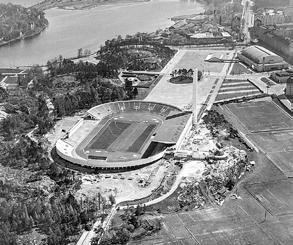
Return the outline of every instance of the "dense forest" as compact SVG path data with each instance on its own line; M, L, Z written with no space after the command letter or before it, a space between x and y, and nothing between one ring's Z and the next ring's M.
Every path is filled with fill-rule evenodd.
M2 167L20 171L24 175L22 181L18 178L8 179L6 178L0 179L0 244L16 244L16 238L15 234L20 234L29 231L33 228L37 228L43 233L48 235L47 244L68 244L69 237L78 233L81 227L87 225L91 220L95 219L99 207L97 199L91 199L77 200L71 192L79 188L81 181L80 176L72 171L61 168L49 159L48 153L45 142L40 141L36 142L27 136L20 136L15 142L0 142L0 160Z
M38 33L45 28L48 24L48 22L44 15L44 13L36 9L32 8L26 8L19 5L7 4L0 4L0 41L6 42L18 38L30 36L36 33Z

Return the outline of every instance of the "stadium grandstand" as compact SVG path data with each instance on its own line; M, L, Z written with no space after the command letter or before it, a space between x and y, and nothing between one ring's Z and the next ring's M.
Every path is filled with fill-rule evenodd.
M56 151L59 156L71 163L93 168L108 170L114 169L119 170L125 169L125 170L138 168L152 163L163 157L165 149L170 146L177 147L182 141L186 131L190 128L192 123L191 112L183 111L176 107L170 105L159 103L143 101L123 101L104 104L91 108L79 122L60 139L56 142Z
M240 61L252 68L254 70L258 72L262 72L274 70L278 70L287 69L288 67L288 63L284 61L284 59L278 55L260 46L254 45L256 46L251 46L246 48L238 53L238 57Z

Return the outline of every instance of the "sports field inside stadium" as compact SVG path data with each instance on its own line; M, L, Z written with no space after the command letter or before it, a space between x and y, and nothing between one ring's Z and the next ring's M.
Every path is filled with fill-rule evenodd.
M146 121L142 122L136 121L129 121L123 120L111 119L94 137L90 142L85 148L85 150L94 150L92 151L105 150L110 152L112 151L129 152L138 153L147 140L155 130L158 124Z
M80 156L84 157L88 156L89 159L120 161L124 159L132 160L141 158L146 149L149 145L151 136L155 134L158 127L162 124L162 120L160 117L144 112L139 112L135 113L131 112L122 112L112 116L108 116L100 121L100 123L95 127L92 130L78 145L76 151ZM78 134L78 130L77 132L74 134Z

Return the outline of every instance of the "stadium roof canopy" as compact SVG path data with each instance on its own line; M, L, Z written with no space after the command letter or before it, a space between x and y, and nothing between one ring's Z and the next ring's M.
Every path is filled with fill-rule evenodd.
M254 62L258 64L269 64L280 63L284 61L283 58L276 54L262 47L258 46L254 45L256 46L251 46L241 51L241 54L245 56Z

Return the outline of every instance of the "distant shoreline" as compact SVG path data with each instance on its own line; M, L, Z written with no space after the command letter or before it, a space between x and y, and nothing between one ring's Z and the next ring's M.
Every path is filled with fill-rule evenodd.
M15 53L14 50L14 44L18 50L19 46L25 46L26 46L26 42L19 42L22 40L31 38L33 41L35 36L37 40L38 39L43 39L43 36L37 37L45 28L41 29L43 30L37 29L37 32L32 33L31 31L29 36L24 36L11 40L7 42L0 42L0 47L2 46L5 50L5 52L7 48L12 50L11 53ZM126 7L127 6L140 5L140 9L150 5L155 1L151 0L145 1L146 0L141 1L131 0L122 0L122 2L116 3L112 2L108 2L108 4L101 7L98 6L98 7L94 9L99 9L100 7L103 11L104 8L108 8L109 5L113 6L119 6L117 7L123 6L124 3ZM69 59L76 59L77 57L74 52L69 53L69 56L67 53L67 55L61 51L59 53L54 56L50 57L47 55L49 57L45 59L47 60L33 61L26 61L28 59L24 58L20 58L24 60L24 61L18 62L20 66L24 66L28 64L32 65L37 63L40 64L45 64L46 61L57 56L58 54L62 54L66 56L63 56ZM64 11L64 14L72 12L72 11L57 10L59 9L55 8L47 11L45 11L45 13L49 14L51 10L55 13L54 11L56 10L56 12L63 14L63 11ZM166 16L166 20L171 20L172 17L178 16L178 14L173 11L172 14L167 17ZM192 13L197 13L198 11L196 6L192 12L191 11L187 11L186 13L190 13L190 15L195 15ZM85 9L84 11L77 11L81 16L83 12L87 13L87 11L92 11L90 10ZM168 25L164 24L164 27L161 28L166 28L172 25L171 21L170 24L168 21ZM184 11L178 12L183 14L179 16L187 16ZM200 9L200 13L201 12L205 11L202 9L202 4L199 5ZM96 50L95 51L99 49L95 46L92 50ZM141 28L137 27L138 30L135 32L139 32ZM154 30L149 30L151 31L155 31L158 27L156 26ZM82 58L85 60L88 58L84 57ZM129 34L127 33L123 33L123 35ZM128 9L128 7L124 8L122 9ZM7 55L8 55L10 51L8 52L7 50ZM6 60L2 63L5 64ZM113 37L118 34L114 34ZM15 56L16 58L18 54L16 54ZM168 1L166 1L167 3L166 4L168 5ZM20 45L19 45L20 43L24 43ZM112 38L108 38L106 39L110 39ZM47 36L48 35L43 35L45 36ZM165 1L161 1L164 2L166 2ZM78 48L77 46L76 49Z
M84 10L98 7L99 6L104 6L114 4L139 3L144 2L149 2L152 0L113 0L101 1L103 0L89 1L85 0L83 1L79 1L73 0L73 2L58 2L56 1L52 3L49 0L45 0L37 4L31 6L30 8L36 8L43 11L48 10L53 8L57 8L65 10Z
M39 8L38 5L40 5L46 1L46 0L35 5L28 7L29 8L36 8L39 10L44 10L42 11L48 10L52 8L57 8L65 10L84 10L97 7L100 6L122 3L131 3L148 2L152 0L110 0L106 2L96 3L94 5L94 3L86 5L86 2L73 4L72 3L71 8L67 8L65 3L61 6L52 6L48 8ZM33 38L39 35L47 28L49 24L47 24L47 25L28 35L21 36L10 40L8 41L0 41L0 48L6 46L8 46L19 41L28 39ZM78 5L82 5L82 7L77 7L75 6L80 6Z

